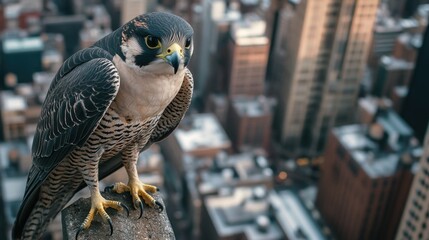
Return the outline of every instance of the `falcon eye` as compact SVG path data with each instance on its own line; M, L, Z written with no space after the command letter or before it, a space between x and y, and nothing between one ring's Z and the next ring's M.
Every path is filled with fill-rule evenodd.
M191 44L191 38L187 38L185 44L185 48L188 49L190 48Z
M152 49L156 49L161 47L161 44L158 38L150 35L149 35L145 37L145 42L148 47L148 48Z

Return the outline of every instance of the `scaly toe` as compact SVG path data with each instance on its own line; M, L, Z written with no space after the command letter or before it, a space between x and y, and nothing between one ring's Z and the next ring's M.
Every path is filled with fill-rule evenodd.
M146 184L143 184L143 189L147 192L154 193L160 190L159 189L159 188L155 186Z
M112 185L105 187L104 191L107 192L114 192L119 193L128 192L130 191L130 187L127 185L121 182L118 182L113 185Z
M75 239L77 240L79 234L84 230L88 229L90 226L93 220L96 213L97 213L101 216L103 220L109 224L110 230L110 236L112 236L113 232L113 225L112 221L110 217L106 212L105 209L110 208L112 208L119 211L121 210L125 210L127 214L128 217L129 215L129 208L125 205L122 203L117 201L105 200L105 199L101 197L102 198L97 198L97 200L93 200L92 206L87 216L84 221L79 228L76 233Z

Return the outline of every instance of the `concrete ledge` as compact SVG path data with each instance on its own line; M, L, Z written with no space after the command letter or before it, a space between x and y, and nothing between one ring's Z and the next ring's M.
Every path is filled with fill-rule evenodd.
M112 219L113 227L113 236L108 236L110 229L108 223L104 223L100 216L97 214L89 229L82 231L79 235L78 239L92 239L96 240L113 239L176 239L165 210L161 214L157 210L145 205L143 217L139 219L140 210L135 210L131 203L131 197L128 193L124 194L109 193L103 192L102 194L105 199L120 201L130 209L130 215L127 217L126 211L117 211L113 209L107 209L106 211ZM63 238L66 239L74 240L76 232L90 210L90 198L85 199L81 198L71 205L62 211ZM157 193L152 196L164 205L160 195Z

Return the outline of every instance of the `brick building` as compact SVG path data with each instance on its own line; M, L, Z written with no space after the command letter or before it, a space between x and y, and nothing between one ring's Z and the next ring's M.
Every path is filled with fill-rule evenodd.
M413 136L412 130L391 110L383 113L379 112L371 125L351 125L334 128L330 135L324 156L325 161L321 168L322 173L319 182L319 190L316 201L316 205L327 222L340 239L391 239L395 236L413 178L413 168L414 162L418 157L419 148Z

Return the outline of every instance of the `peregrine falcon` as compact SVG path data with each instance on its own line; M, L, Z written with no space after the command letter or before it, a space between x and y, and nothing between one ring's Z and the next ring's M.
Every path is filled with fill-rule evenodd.
M158 12L140 15L97 42L92 47L78 51L64 62L51 83L46 99L42 106L42 112L33 141L32 150L33 163L28 176L25 194L14 225L13 239L40 239L51 219L57 215L76 192L87 185L91 194L91 209L76 234L76 239L80 231L88 229L97 212L110 226L110 235L113 231L112 222L105 209L127 210L124 204L103 198L99 189L98 181L124 165L129 178L128 184L117 183L110 189L119 193L130 191L135 209L140 208L140 218L143 212L143 201L148 205L163 210L163 206L148 194L158 191L157 187L142 183L138 178L136 163L139 153L167 136L176 128L190 105L193 88L193 78L187 67L193 52L193 29L185 20L172 14Z

